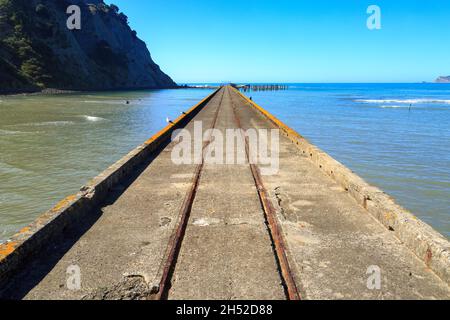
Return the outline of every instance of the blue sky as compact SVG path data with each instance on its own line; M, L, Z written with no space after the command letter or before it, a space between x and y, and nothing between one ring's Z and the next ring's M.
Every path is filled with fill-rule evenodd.
M116 4L129 18L131 27L138 32L138 36L146 42L155 61L178 83L191 82L408 82L433 81L438 75L450 75L450 0L444 0L277 0L114 0L105 2ZM373 4L379 5L382 15L382 30L371 30L366 27L367 7Z

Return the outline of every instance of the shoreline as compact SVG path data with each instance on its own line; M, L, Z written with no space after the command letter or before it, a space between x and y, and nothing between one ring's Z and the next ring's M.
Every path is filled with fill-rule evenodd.
M47 88L40 90L32 91L34 90L10 90L0 91L0 97L21 96L56 95L78 93L105 92L135 91L155 90L174 89L189 89L214 90L218 88L218 86L210 85L195 85L183 84L172 87L140 87L136 88L132 87L114 88L107 89L103 88L83 89L67 89ZM422 82L400 83L392 83L374 83L377 84L427 84L450 85L450 83L440 82ZM294 83L285 83L288 84L357 84L374 84L372 83L348 83L344 82L340 83L329 83L325 82L321 83L311 82L298 83L292 82Z
M31 91L22 90L8 91L0 92L0 97L28 96L53 95L71 94L78 93L105 92L135 91L155 90L174 89L194 88L195 87L179 86L174 87L151 87L131 88L123 87L125 88L102 89L103 88L87 89L82 89L78 90L74 89L66 89L46 88L42 90L38 91Z

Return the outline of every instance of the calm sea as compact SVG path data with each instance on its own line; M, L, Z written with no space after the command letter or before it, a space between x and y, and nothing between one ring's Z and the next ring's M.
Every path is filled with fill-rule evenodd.
M379 186L422 219L450 238L450 85L440 84L290 84L290 89L285 91L248 92L253 99L335 158L345 164L372 184ZM0 241L5 240L22 227L28 224L62 198L78 191L81 186L167 124L166 117L173 119L212 91L197 89L97 93L50 96L0 97Z

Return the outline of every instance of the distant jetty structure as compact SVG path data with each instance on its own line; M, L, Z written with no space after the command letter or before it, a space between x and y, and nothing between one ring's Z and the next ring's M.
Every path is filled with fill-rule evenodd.
M209 84L201 85L183 85L179 88L202 89L217 89L224 86L229 85L243 92L260 91L273 91L288 90L289 86L285 84L243 84L227 83L223 83L220 85L207 85Z
M257 91L273 91L288 90L289 86L285 84L250 84L246 85L239 85L235 88L239 89L244 92Z

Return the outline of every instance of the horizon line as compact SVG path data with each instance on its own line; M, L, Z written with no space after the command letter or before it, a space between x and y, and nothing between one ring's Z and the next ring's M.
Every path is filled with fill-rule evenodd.
M199 81L186 81L184 82L180 81L176 81L179 85L184 84L215 84L228 83L251 84L450 84L450 83L439 82L431 81L424 81L404 82L400 81L394 82L382 82L384 81L378 82L306 82L302 81L296 82L295 81L291 82L265 81L259 81L255 82L251 81L203 81L205 82Z

